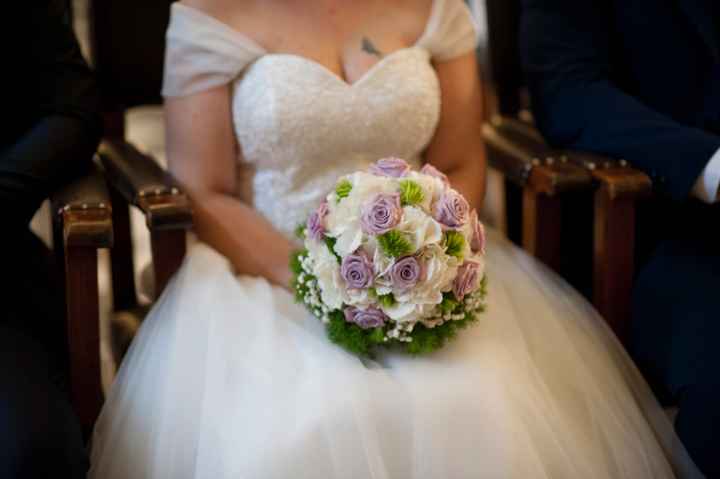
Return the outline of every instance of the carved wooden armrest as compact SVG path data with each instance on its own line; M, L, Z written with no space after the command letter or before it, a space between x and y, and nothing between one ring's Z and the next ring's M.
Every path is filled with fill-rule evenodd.
M85 246L93 248L108 248L112 246L113 238L113 231L110 196L104 179L97 167L93 166L91 172L87 175L78 179L51 195L51 202L54 213L62 223L62 240L65 246Z
M566 155L547 146L538 132L531 125L519 120L506 117L497 116L483 126L483 135L489 150L489 157L491 164L505 175L507 179L522 187L528 186L537 192L552 196L567 191L580 190L588 187L591 183L591 177L587 170L569 161Z
M148 227L153 231L188 229L192 226L192 213L189 199L181 190L172 177L149 156L142 153L132 145L123 141L114 140L103 142L100 148L100 157L109 182L122 196L127 202L140 208L145 215Z
M652 182L648 175L632 167L624 160L615 160L599 155L585 152L569 151L565 153L573 162L589 171L595 181L599 183L601 190L607 194L610 199L637 198L649 195L652 189Z
M135 291L133 274L130 225L127 208L127 204L132 204L141 209L145 216L147 225L151 233L151 241L154 275L154 296L159 296L172 276L178 269L185 255L186 249L186 231L192 227L193 221L191 206L188 196L182 192L176 181L149 156L141 152L132 145L121 140L109 140L102 143L100 150L100 156L107 177L115 192L125 203L116 207L114 220L118 226L118 243L113 253L113 283L122 286L114 290L116 307L132 307L135 303Z

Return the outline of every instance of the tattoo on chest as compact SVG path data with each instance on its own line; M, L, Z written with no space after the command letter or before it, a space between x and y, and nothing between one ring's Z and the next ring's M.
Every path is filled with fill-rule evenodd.
M366 37L362 37L362 50L367 53L381 58L384 54L379 50L377 49L371 40Z

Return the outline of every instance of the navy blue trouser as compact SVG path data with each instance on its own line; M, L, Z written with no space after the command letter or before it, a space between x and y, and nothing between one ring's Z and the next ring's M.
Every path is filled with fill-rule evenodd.
M47 353L35 342L26 336L4 327L0 327L0 477L9 479L42 478L58 477L72 479L85 477L88 465L80 429L71 409L66 396L55 383L53 369L49 362Z
M0 479L53 478L83 479L89 466L79 425L71 409L66 392L66 357L61 289L53 276L57 269L52 266L49 252L33 234L27 231L8 237L7 231L0 240L0 371Z
M634 309L632 351L634 357L664 403L678 405L679 411L675 425L677 433L698 466L709 478L720 477L720 241L710 225L707 236L696 239L676 239L663 244L639 276L634 297Z

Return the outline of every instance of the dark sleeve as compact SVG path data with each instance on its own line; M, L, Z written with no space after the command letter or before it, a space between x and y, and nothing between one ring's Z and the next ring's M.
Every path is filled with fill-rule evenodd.
M522 58L531 94L534 111L539 127L550 143L561 147L579 149L625 159L649 173L658 187L679 200L687 197L700 174L720 146L720 137L702 130L682 125L648 107L623 91L614 83L610 59L610 37L607 27L611 22L603 0L582 1L572 0L524 0L524 6L520 41Z
M9 138L0 152L0 214L5 218L25 224L29 221L41 202L56 189L84 172L89 165L101 134L101 121L98 95L91 71L82 56L70 25L65 0L35 0L20 7L15 18L16 39L22 47L17 58L15 81L9 112L16 120L16 125L10 126Z

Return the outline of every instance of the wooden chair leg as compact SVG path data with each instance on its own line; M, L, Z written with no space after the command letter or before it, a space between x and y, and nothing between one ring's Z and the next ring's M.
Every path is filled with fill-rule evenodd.
M635 226L635 198L618 198L612 199L605 189L600 188L596 193L595 202L594 246L594 303L597 309L606 320L621 341L625 342L628 338L631 313L632 287L634 268Z
M114 231L114 243L111 253L111 262L114 310L129 310L134 308L137 304L132 248L131 228L128 204L118 192L111 189L112 209L112 219Z
M97 273L97 248L84 246L67 246L64 251L68 340L70 355L70 381L71 399L85 434L90 432L102 406L102 395L99 346L100 348L99 329L98 278Z
M553 269L559 272L561 268L561 215L562 203L559 197L537 192L531 188L525 188L523 195L523 226L522 230L523 248Z
M151 231L151 243L154 269L155 279L155 294L158 298L162 293L171 277L179 268L186 254L186 229L175 229L171 230Z

